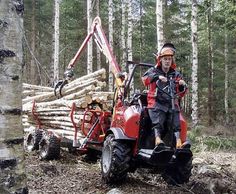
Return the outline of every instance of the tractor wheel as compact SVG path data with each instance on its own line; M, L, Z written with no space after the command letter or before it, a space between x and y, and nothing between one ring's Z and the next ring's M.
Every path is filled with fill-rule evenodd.
M131 157L131 148L126 144L119 141L116 141L113 134L109 134L106 139L102 150L101 166L102 172L102 179L103 179L105 183L113 183L118 182L125 179L127 175L127 173L129 169L129 164Z
M60 154L60 141L55 135L51 134L47 134L45 133L42 138L39 144L39 151L40 159L46 160L57 159L59 158Z
M24 147L27 152L30 152L34 150L38 150L39 148L39 143L42 138L43 131L38 129L39 130L36 130L29 132L26 136L24 140Z
M162 175L163 179L169 184L174 185L183 184L188 182L191 175L191 171L193 166L192 165L192 157L187 163L183 165L184 164L175 164L172 166L167 167L167 168Z

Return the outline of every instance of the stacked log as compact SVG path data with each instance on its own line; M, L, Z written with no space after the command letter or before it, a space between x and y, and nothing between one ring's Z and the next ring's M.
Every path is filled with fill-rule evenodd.
M58 99L54 94L54 89L49 87L32 85L24 83L23 86L23 97L22 101L23 105L23 114L22 119L24 128L28 128L34 126L35 128L39 126L42 128L53 131L62 137L68 138L73 140L74 137L75 127L79 128L77 135L77 139L84 137L80 129L82 120L86 109L91 107L105 111L107 111L111 108L113 96L113 92L108 92L102 91L106 87L105 78L105 70L101 69L93 73L78 78L64 86L62 90L62 97ZM75 111L71 112L73 107L74 105ZM73 124L72 119L76 125Z

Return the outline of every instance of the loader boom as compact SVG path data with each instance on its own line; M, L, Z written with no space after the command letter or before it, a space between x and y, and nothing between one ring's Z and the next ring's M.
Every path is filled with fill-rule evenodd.
M68 66L68 70L69 69L73 68L80 57L83 51L89 40L93 37L97 45L102 53L104 54L108 61L111 68L111 70L115 78L116 82L116 84L118 87L123 85L121 78L117 77L116 75L120 73L121 71L119 66L113 54L112 50L110 46L103 30L101 26L101 21L99 17L96 17L93 21L91 29L92 29L90 33L87 35L79 49L74 57L70 62Z

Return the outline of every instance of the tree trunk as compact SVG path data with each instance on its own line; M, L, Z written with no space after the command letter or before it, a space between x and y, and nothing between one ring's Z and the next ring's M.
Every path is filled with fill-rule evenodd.
M156 18L157 34L157 49L159 52L164 43L164 39L163 24L163 0L156 0Z
M93 72L93 44L92 39L90 39L87 46L87 72L88 74ZM92 18L92 0L87 0L87 33L89 34L91 32Z
M113 0L109 0L108 11L108 15L109 31L109 43L111 47L112 51L114 49L113 46L113 19L114 21L113 16ZM114 86L113 81L114 81L113 79L113 75L111 69L111 64L109 64L109 91L113 91L113 84Z
M32 13L31 28L31 32L30 36L31 42L30 46L31 52L30 69L29 75L30 79L29 81L34 84L40 84L37 81L37 68L35 59L33 55L35 55L36 49L36 21L35 17L36 13L36 1L32 1Z
M192 116L193 127L194 127L198 124L199 120L198 115L198 53L197 38L198 40L197 31L197 0L192 0L192 16L191 25L192 35L191 39L192 43L192 53L193 51L192 60L192 100L192 112L191 116Z
M127 38L127 47L128 61L132 61L133 59L132 41L133 35L132 33L133 29L132 12L132 0L129 0L127 5L128 7L128 21ZM134 92L134 77L131 81L130 86L130 94L132 95ZM129 73L130 75L133 69L133 66L131 65L129 65L128 70L129 68Z
M21 85L22 79L23 51L22 47L23 31L23 1L18 1L0 0L0 20L2 23L0 31L0 72L0 86L1 90L0 95L0 138L0 166L1 172L0 187L1 193L27 193L26 181L24 171L24 166L23 162L24 158L24 154L22 144L16 144L6 145L9 141L13 142L18 139L23 139L23 132L21 122L21 93L22 89Z
M140 16L140 28L139 26L140 30L139 47L140 51L139 52L139 61L142 61L142 57L143 43L143 2L144 1L140 0L140 14L139 12Z
M126 18L126 4L127 6L126 0L122 0L122 19L121 17L122 21L121 34L121 46L122 50L121 59L121 63L122 71L126 71L125 67L125 63L127 55L126 50L126 40L125 42L126 38L125 34Z
M59 24L60 8L60 0L55 0L54 3L55 9L54 7L55 12L54 19L54 51L53 55L54 63L53 68L54 66L53 77L53 83L55 84L59 79Z
M97 54L96 52L97 56L97 70L101 69L102 68L101 65L101 53L99 48L97 45L96 50ZM96 1L96 11L98 17L100 15L99 2L100 1Z
M210 127L213 123L213 72L212 49L212 35L211 31L212 23L211 19L212 15L211 10L211 0L207 0L208 10L207 17L207 21L208 43L208 124Z
M223 38L225 39L224 46L224 56L225 62L224 60L225 70L225 94L224 98L225 112L225 120L226 124L229 124L229 109L228 105L229 99L229 86L228 88L229 83L229 79L228 64L228 35L227 30L225 25L224 33L225 37Z

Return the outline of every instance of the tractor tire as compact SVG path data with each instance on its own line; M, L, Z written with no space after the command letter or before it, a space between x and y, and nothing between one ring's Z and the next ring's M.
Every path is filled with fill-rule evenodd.
M35 151L33 150L38 150L39 148L39 143L41 140L43 135L43 131L38 129L33 131L32 131L27 134L24 140L24 147L25 151L30 152Z
M60 156L60 141L55 135L51 134L49 134L45 133L42 138L39 144L39 155L41 160L47 160L58 159Z
M113 134L109 134L106 139L102 150L101 165L102 174L102 178L105 183L115 183L119 182L124 181L127 175L127 173L129 169L129 165L131 157L131 148L124 142L119 141L115 140L114 136Z
M162 175L163 178L168 184L173 185L183 184L188 182L191 175L192 175L191 171L193 167L192 164L192 157L188 162L183 165L184 164L174 164L171 166L167 167Z

